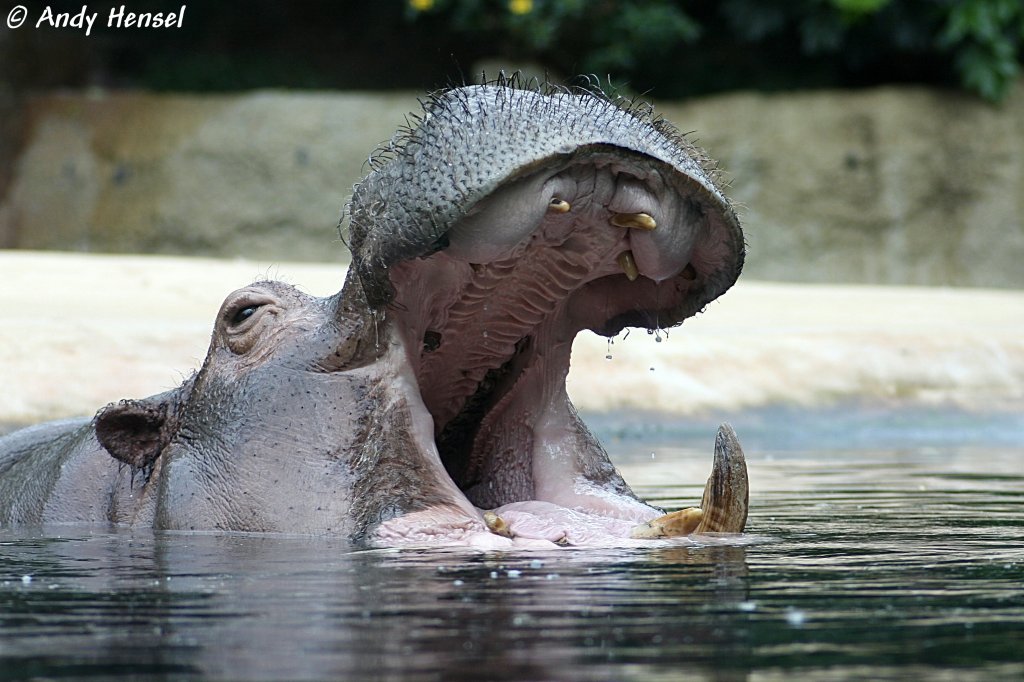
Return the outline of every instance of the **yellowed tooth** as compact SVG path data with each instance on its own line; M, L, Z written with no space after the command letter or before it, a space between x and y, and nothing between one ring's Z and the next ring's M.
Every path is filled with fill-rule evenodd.
M679 537L689 535L698 527L703 517L703 511L697 507L691 507L667 514L635 527L631 531L630 537L636 539L650 539L672 537Z
M729 424L722 424L717 434L712 472L706 484L700 507L687 508L661 516L631 529L630 537L636 539L652 539L711 533L742 533L748 516L749 490L745 458L735 432Z
M721 424L716 438L714 459L711 476L707 480L701 504L704 514L694 533L740 533L744 530L748 514L749 488L745 458L736 433L729 424Z
M617 262L630 281L635 281L639 276L639 271L633 255L631 251L624 251L617 257Z
M621 213L612 215L610 221L612 225L623 228L632 228L650 231L656 229L657 224L654 218L648 214L642 213Z
M488 528L491 532L505 537L512 538L513 534L511 529L508 525L506 521L493 512L488 511L483 513L483 518Z
M549 211L557 213L566 213L571 209L571 205L566 201L557 197L553 197L550 201L548 209Z

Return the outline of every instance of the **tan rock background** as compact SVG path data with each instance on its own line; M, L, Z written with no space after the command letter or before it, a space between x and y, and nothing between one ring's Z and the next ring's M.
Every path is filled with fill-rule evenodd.
M365 171L365 158L419 107L413 94L307 94L261 92L220 97L169 95L83 93L34 95L11 110L0 151L0 247L179 254L263 259L322 261L344 256L334 225L354 183ZM1024 82L998 108L959 94L915 88L775 95L733 94L678 104L664 103L658 110L709 149L731 178L730 194L739 205L750 244L747 277L785 281L1024 287Z

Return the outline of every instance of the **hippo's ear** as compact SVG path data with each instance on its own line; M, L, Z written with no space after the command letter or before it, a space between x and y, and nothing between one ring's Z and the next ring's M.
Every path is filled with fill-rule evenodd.
M97 413L94 419L94 427L97 440L113 457L137 469L150 467L170 441L177 427L176 417L179 394L179 389L142 400L126 400L108 405Z

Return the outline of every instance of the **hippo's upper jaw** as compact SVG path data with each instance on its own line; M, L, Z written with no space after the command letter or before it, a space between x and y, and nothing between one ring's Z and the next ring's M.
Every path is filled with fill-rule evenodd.
M455 89L429 104L419 128L393 141L387 159L357 189L351 204L353 263L351 274L388 329L387 363L409 378L400 401L418 427L410 455L433 467L439 461L447 474L451 505L406 505L374 530L376 541L386 544L479 533L485 520L492 536L579 544L601 536L629 537L632 529L662 512L637 500L571 406L565 387L573 338L584 328L610 337L628 325L656 329L677 325L733 285L743 263L743 240L737 219L696 150L647 110L625 110L598 96L577 92L542 93L500 85Z

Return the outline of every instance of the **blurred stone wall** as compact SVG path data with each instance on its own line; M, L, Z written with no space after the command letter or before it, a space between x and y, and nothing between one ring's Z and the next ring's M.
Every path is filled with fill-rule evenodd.
M413 94L314 94L261 92L230 96L68 93L36 95L9 106L0 138L0 247L181 254L267 259L337 261L346 256L334 226L354 182L366 171L365 160L419 106ZM916 88L775 95L735 94L658 106L658 110L717 157L731 182L729 193L738 204L749 244L746 277L775 280L1024 287L1024 82L1000 108L957 94Z

